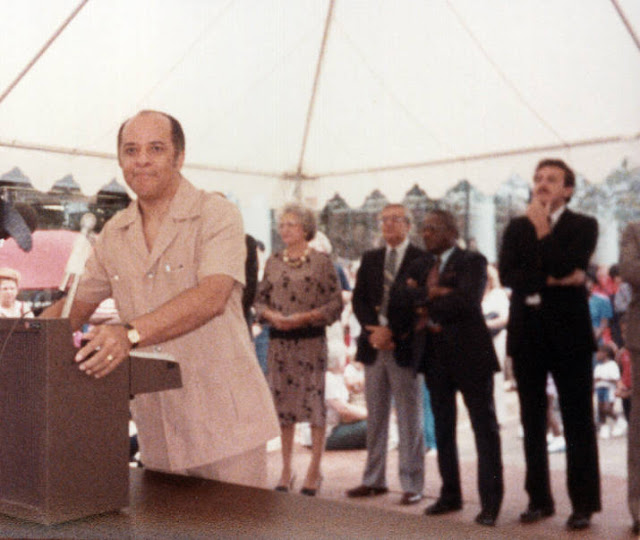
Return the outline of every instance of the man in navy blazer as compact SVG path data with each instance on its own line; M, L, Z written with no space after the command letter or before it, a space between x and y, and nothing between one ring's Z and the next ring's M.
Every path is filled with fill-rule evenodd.
M592 354L595 349L595 342L590 320L585 279L587 266L596 246L598 230L596 219L569 210L565 207L573 194L575 179L573 171L561 160L541 160L536 169L531 202L524 216L513 219L505 231L500 256L499 267L501 282L512 290L507 342L508 354L512 357L515 377L518 385L527 469L525 487L529 495L529 506L520 516L521 523L531 523L554 514L555 510L550 485L546 437L547 428L546 417L547 399L545 391L548 372L552 374L558 392L567 450L567 486L573 510L566 524L571 529L589 528L592 513L600 510L600 488L597 445L592 399L593 383Z
M414 334L417 357L429 388L435 423L439 470L442 478L442 486L439 499L425 510L426 515L444 514L462 509L462 498L456 438L456 392L460 391L466 404L474 433L478 458L478 484L482 511L476 516L476 522L489 526L494 525L500 509L503 495L503 483L500 438L493 397L493 380L499 366L490 334L483 317L481 303L487 280L487 261L483 255L456 247L458 232L454 216L448 211L434 210L424 218L423 236L428 255L412 263L408 271L408 282L393 293L390 308L391 328L399 334Z
M389 204L381 212L379 220L385 247L364 252L358 272L352 299L353 310L361 326L356 359L365 365L365 398L368 411L367 428L367 460L361 485L347 491L348 497L366 497L384 494L388 491L386 480L386 461L389 423L392 399L396 407L399 435L399 473L403 494L400 504L414 504L422 500L424 483L424 442L422 424L422 392L413 363L410 341L392 333L388 327L390 291L394 283L405 281L407 267L411 261L423 255L423 251L411 245L408 236L411 224L406 208L398 204Z

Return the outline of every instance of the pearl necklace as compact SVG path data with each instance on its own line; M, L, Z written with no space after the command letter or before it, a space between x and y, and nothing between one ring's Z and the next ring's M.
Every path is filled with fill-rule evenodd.
M294 258L290 258L286 247L283 253L283 261L289 266L294 268L298 268L302 266L308 259L309 251L309 247L306 247L304 253L300 257Z

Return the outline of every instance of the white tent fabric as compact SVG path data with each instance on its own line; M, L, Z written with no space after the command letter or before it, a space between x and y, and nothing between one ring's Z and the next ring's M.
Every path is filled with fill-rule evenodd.
M640 7L638 0L271 0L30 0L26 2L0 0L2 28L0 35L0 174L18 166L39 189L46 189L69 172L88 194L121 176L115 158L115 138L120 122L142 108L161 109L179 118L187 135L186 177L207 189L229 192L248 203L258 197L276 205L296 194L319 209L337 190L352 206L361 204L366 194L376 187L391 199L400 199L415 182L436 198L462 178L490 193L515 172L528 179L539 156L562 156L590 181L599 182L626 157L633 167L640 162ZM80 8L46 50L41 50L76 9Z

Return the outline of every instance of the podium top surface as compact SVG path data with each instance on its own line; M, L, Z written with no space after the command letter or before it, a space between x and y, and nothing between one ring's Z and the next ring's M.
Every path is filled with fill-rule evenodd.
M76 351L73 341L69 320L64 318L36 319L0 318L0 351L8 352L7 347L12 340L25 333L43 339L42 350L55 354L68 372L78 369L73 361ZM131 351L130 357L116 370L124 370L128 372L129 390L129 395L133 396L139 394L181 388L182 382L180 365L171 356L143 351Z

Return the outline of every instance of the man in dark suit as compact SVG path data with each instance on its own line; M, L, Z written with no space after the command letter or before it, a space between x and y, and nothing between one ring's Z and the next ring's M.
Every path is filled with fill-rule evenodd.
M435 421L439 468L443 483L439 499L425 510L426 515L444 514L463 508L456 438L456 392L460 390L466 404L474 433L478 458L478 483L482 510L476 517L476 522L489 526L494 525L500 509L503 495L502 465L499 429L496 417L493 394L493 377L499 366L490 334L482 315L481 302L487 279L487 260L479 253L461 249L456 246L458 231L454 216L450 212L435 209L424 218L423 237L429 255L414 262L408 270L409 278L406 286L393 291L390 312L392 329L399 334L414 332L417 352L430 394Z
M583 529L589 526L592 513L600 511L600 488L597 445L592 402L593 377L592 359L595 343L589 315L587 292L584 285L587 266L596 246L598 229L596 219L567 210L566 206L572 195L575 184L575 175L562 160L546 160L540 162L536 168L531 202L524 216L512 220L505 231L500 256L499 269L502 283L512 289L507 349L512 359L519 394L527 470L525 487L529 495L529 506L520 516L521 523L530 523L555 514L550 486L546 436L547 427L546 418L547 398L545 392L547 374L551 372L557 388L566 439L568 489L573 509L566 525L571 529Z
M246 284L243 290L242 301L243 312L248 325L250 336L253 322L252 307L256 297L258 278L258 267L257 242L255 238L249 234L245 234L245 242L247 251L247 255L245 261L245 278Z
M411 261L423 255L423 251L409 244L410 219L406 209L400 204L389 204L382 210L379 220L386 247L365 252L358 271L352 300L353 310L362 328L358 341L357 360L365 365L365 398L368 411L367 430L367 459L362 485L347 491L348 497L365 497L379 495L387 492L386 475L386 462L389 422L392 398L397 412L399 435L399 473L403 494L400 504L414 504L422 500L424 483L424 445L422 425L422 392L412 361L411 344L392 334L387 325L389 294L394 283L406 280L406 269Z

